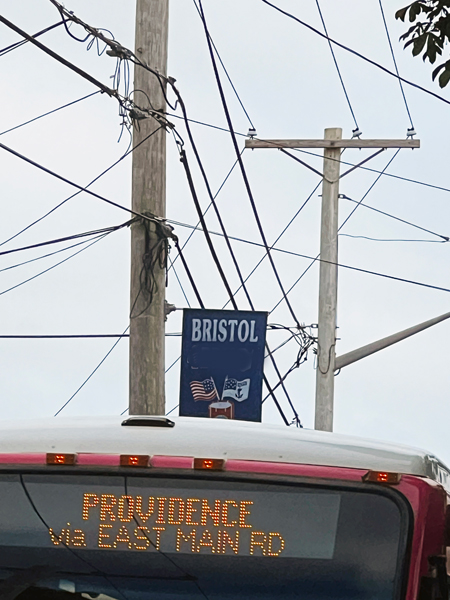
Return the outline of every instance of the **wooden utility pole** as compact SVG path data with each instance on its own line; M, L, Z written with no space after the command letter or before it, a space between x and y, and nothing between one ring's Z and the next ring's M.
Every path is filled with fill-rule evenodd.
M334 388L335 342L337 303L337 269L338 247L338 209L340 162L341 148L324 148L322 200L320 256L323 262L320 263L319 287L318 343L317 352L315 418L315 428L332 432L333 414ZM338 140L342 139L342 128L325 129L325 139Z
M158 240L152 223L146 247L147 232L143 223L137 222L131 226L130 363L129 371L130 383L129 414L165 414L165 384L164 380L165 358L165 314L164 310L165 292L165 272L156 263L153 274L156 287L150 306L141 286L144 254L156 244ZM132 209L137 212L165 218L166 196L166 131L161 129L133 152L132 181ZM137 0L136 15L135 54L150 67L165 76L167 71L168 19L168 0ZM157 77L142 67L135 65L133 99L138 106L148 109L150 100L153 110L165 109L164 95ZM139 126L134 128L133 143L135 147L160 126L153 118L139 120Z
M282 148L286 149L313 148L324 148L324 160L322 202L321 233L318 333L318 353L316 381L315 430L333 431L334 374L336 369L336 355L335 351L336 333L337 283L338 243L338 207L341 148L420 148L419 140L408 139L404 140L379 140L341 139L342 130L338 128L325 129L324 140L268 140L250 139L246 140L246 148ZM351 363L346 361L342 366ZM385 343L384 347L391 344Z

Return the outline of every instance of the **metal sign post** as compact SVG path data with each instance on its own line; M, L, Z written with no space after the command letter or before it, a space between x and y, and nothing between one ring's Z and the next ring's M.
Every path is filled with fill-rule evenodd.
M184 313L182 347L180 392L180 416L189 416L232 419L261 422L262 382L267 313L263 312L186 309Z

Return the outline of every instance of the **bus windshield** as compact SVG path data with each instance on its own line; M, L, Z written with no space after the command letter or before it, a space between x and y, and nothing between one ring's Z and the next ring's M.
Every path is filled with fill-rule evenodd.
M111 598L118 600L226 600L233 598L251 599L378 600L401 598L407 548L408 512L400 496L383 488L358 484L345 487L211 478L62 474L9 474L0 476L0 595L19 579L22 586L13 598L45 598L43 590L52 590L50 598ZM23 591L28 576L31 584Z

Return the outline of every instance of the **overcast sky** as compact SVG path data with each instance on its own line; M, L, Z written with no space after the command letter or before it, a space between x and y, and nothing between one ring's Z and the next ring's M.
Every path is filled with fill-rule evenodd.
M322 138L325 127L342 127L344 137L350 137L355 126L326 41L258 0L203 0L210 33L260 138ZM450 322L445 322L343 370L335 380L335 431L424 447L450 462L449 350ZM46 273L6 293L11 288L82 249L85 245L12 269L7 268L51 252L63 246L0 257L0 331L1 335L120 333L129 325L129 231L122 229ZM99 94L0 137L0 142L84 186L126 152L130 136L122 133L115 100ZM0 410L3 418L51 416L67 401L110 349L115 340L0 340ZM341 268L339 272L338 355L448 311L450 293ZM341 233L390 241L340 236L339 259L342 264L449 289L448 245L434 236L360 206ZM92 85L28 43L0 58L3 96L0 133L34 117L96 91ZM192 0L170 0L169 75L175 77L190 118L224 128L226 124L211 67L201 23ZM267 238L272 243L319 182L318 176L276 150L244 151L244 161ZM362 138L405 138L410 123L397 80L337 47L336 56ZM447 138L450 106L407 85L404 91L422 149L400 151L387 172L450 189ZM73 193L74 189L1 150L1 201L0 242L11 237ZM321 8L330 36L388 68L394 68L378 0L321 0ZM450 235L450 193L383 175L363 202L441 235ZM0 249L4 250L125 222L128 214L82 193ZM124 338L60 416L118 414L128 406L128 341ZM109 29L124 46L134 49L135 0L67 0L66 7L94 26ZM260 242L240 173L235 170L217 198L229 234ZM41 41L109 86L116 60L70 38L61 27L42 36ZM196 124L193 130L213 191L218 189L236 159L229 134ZM220 309L228 299L198 231L186 247L186 256L207 307ZM320 187L276 246L312 257L319 251ZM382 0L401 75L449 99L450 93L431 82L431 67L402 49L398 39L406 26L393 18L402 0ZM171 137L168 141L167 217L195 225L196 214ZM60 20L49 0L0 0L0 13L31 34ZM310 353L308 361L288 377L287 386L304 426L314 426L314 355ZM301 323L317 323L318 267L316 263L289 295ZM131 159L125 159L91 188L113 201L130 207ZM267 259L248 282L257 310L272 311L281 296ZM378 177L374 172L357 170L341 181L341 193L359 201ZM278 5L322 31L316 0L273 0ZM274 257L285 287L290 288L311 261L275 252ZM249 273L264 253L263 249L233 242L244 275ZM235 130L246 135L250 123L224 79ZM167 410L178 404L179 370L177 365L167 374ZM180 309L189 306L172 271L166 298ZM222 239L214 239L233 289L239 285ZM277 353L283 373L295 360L297 346L293 340ZM167 337L166 364L171 365L180 353L180 337ZM269 315L269 323L294 324L283 303ZM196 306L195 296L178 261L176 270L191 306ZM366 166L383 171L395 151L385 151ZM347 150L342 159L354 164L369 155L371 151ZM270 400L264 406L263 421L282 423ZM168 317L167 332L181 332L181 310ZM2 24L0 48L21 39ZM209 199L195 171L201 204L205 209ZM340 201L341 223L354 205L345 199ZM267 333L273 347L286 338L286 333ZM300 157L320 170L321 158L305 155ZM176 227L180 241L186 240L190 229ZM293 416L283 395L278 395L289 420ZM217 220L208 213L209 228L218 230ZM239 307L246 310L245 298L238 293ZM181 134L185 133L181 121L173 118Z

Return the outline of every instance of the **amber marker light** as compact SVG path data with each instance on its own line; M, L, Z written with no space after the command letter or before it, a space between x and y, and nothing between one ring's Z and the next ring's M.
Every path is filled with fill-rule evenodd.
M72 466L76 464L76 454L70 454L66 453L62 454L52 453L46 453L46 461L47 465L70 465Z
M194 469L211 470L224 470L225 464L225 460L221 459L212 459L198 458L194 458Z
M376 471L369 470L362 478L364 482L369 482L385 484L390 485L395 485L399 483L401 479L401 473L388 472Z
M149 467L149 455L120 455L120 466L127 467Z

